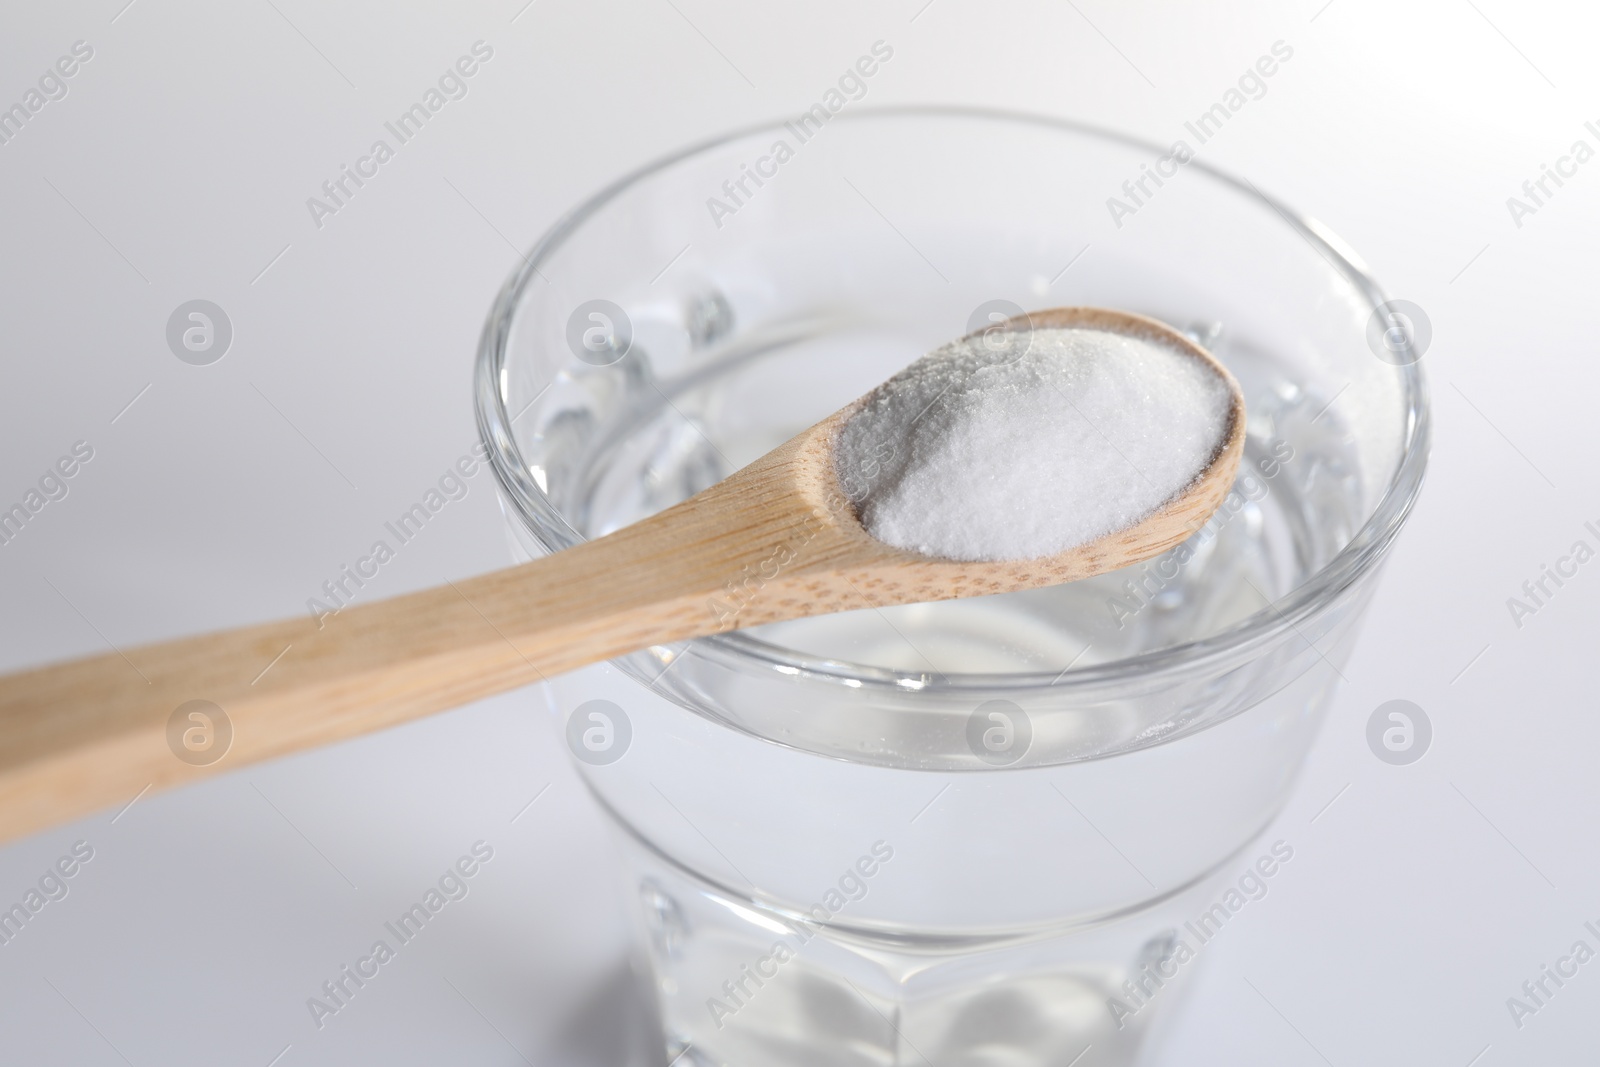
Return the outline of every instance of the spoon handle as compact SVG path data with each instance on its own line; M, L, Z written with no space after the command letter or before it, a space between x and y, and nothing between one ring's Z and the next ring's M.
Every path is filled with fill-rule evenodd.
M645 647L752 624L754 596L744 575L771 569L774 547L814 538L820 522L795 494L780 449L697 497L610 535L516 567L345 610L318 620L307 616L118 651L0 677L0 841L134 798L145 790L183 784L201 776L385 728Z

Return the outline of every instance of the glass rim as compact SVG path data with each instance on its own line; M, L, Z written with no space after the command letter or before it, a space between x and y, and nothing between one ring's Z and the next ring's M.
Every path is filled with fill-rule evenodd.
M1393 367L1399 375L1404 409L1400 460L1369 518L1324 566L1282 597L1218 633L1145 653L1060 672L914 672L807 655L738 630L696 638L686 645L715 660L855 687L885 687L904 695L909 689L953 693L1036 688L1086 693L1136 676L1148 682L1157 677L1205 669L1280 638L1337 601L1342 593L1377 566L1412 510L1424 479L1431 429L1423 372L1416 361ZM743 126L690 144L629 171L558 217L536 242L502 286L491 307L477 349L474 389L476 422L498 482L521 524L551 553L587 540L570 526L532 476L511 429L514 420L503 388L508 339L525 288L541 273L539 269L583 223L631 187L687 158L782 126L782 118ZM1357 254L1325 225L1284 205L1248 181L1196 158L1185 165L1273 212L1317 252L1377 310L1389 300ZM893 118L950 118L1026 124L1096 138L1161 155L1167 150L1155 142L1096 125L1037 113L955 105L897 105L862 108L834 115L833 119L860 122Z

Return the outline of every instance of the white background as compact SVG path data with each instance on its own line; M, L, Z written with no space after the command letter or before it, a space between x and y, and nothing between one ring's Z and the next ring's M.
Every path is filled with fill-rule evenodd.
M1600 562L1590 563L1518 629L1505 602L1600 519L1593 348L1600 161L1590 162L1519 228L1505 202L1600 120L1595 18L1572 7L1487 0L1249 4L979 3L969 0L776 6L697 0L316 5L305 0L8 2L0 23L0 106L10 106L78 39L95 55L0 153L0 506L10 507L79 439L95 456L0 554L0 669L294 613L471 446L470 359L489 300L524 248L561 212L613 177L678 145L736 125L800 111L878 38L895 47L866 103L956 102L1056 113L1170 142L1279 39L1295 56L1206 149L1207 158L1326 223L1360 252L1389 292L1427 309L1436 439L1427 490L1389 565L1342 690L1277 835L1295 844L1296 859L1215 946L1160 1061L1167 1064L1559 1064L1591 1062L1600 1015L1600 962L1591 962L1519 1030L1504 1002L1600 920L1594 672ZM619 1064L638 1012L623 970L622 904L602 826L528 690L362 740L226 775L41 833L0 850L0 901L9 904L78 839L96 856L0 956L0 1061L35 1064ZM384 596L503 566L509 555L488 474L482 472L368 590ZM470 891L321 1031L304 1002L477 839L496 849ZM437 117L319 230L304 203L480 38L495 55ZM1394 697L1417 701L1434 722L1432 750L1411 767L1383 765L1365 745L1367 715ZM220 303L236 331L227 357L207 368L182 364L165 345L167 315L193 297Z

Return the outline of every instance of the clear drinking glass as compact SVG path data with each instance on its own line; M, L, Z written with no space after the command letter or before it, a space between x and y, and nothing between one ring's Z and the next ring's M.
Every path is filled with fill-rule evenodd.
M1429 429L1423 387L1410 347L1383 332L1382 294L1334 238L1233 179L1140 142L1056 120L958 109L845 110L816 131L775 123L691 148L620 180L553 226L496 299L479 354L476 403L519 552L539 556L626 525L709 486L980 320L995 300L1031 308L1092 304L1146 313L1190 332L1230 367L1247 393L1249 443L1238 483L1217 516L1185 545L1143 565L1068 586L961 601L852 612L658 647L552 680L549 708L625 851L671 1055L702 1066L1129 1063L1211 939L1293 859L1293 843L1258 839L1286 799L1337 680L1382 559L1420 488ZM729 595L760 596L761 575L729 573Z

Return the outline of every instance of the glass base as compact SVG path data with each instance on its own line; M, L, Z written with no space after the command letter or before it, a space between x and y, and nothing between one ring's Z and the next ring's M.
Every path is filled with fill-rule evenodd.
M656 981L668 1062L699 1067L893 1067L916 1065L1006 1067L1123 1067L1137 1063L1157 1028L1191 985L1211 940L1270 889L1257 864L1279 869L1291 847L1255 842L1198 882L1139 911L1064 934L1023 936L953 950L909 936L886 941L826 923L798 921L747 900L737 900L630 840L625 846Z

